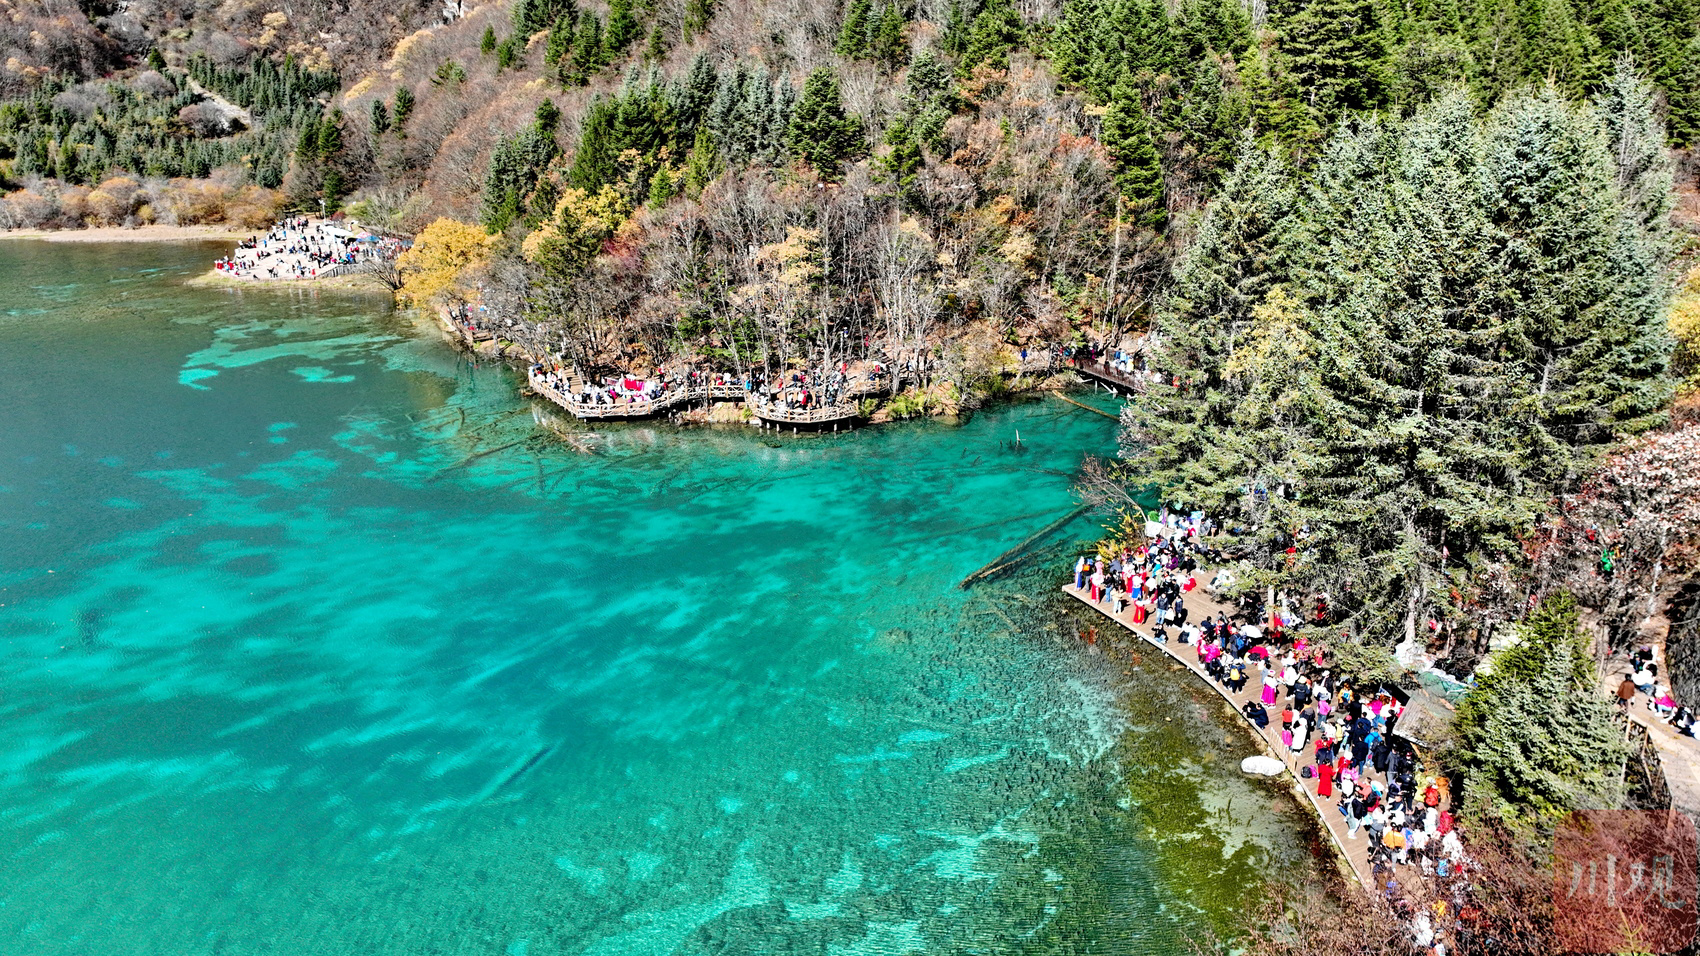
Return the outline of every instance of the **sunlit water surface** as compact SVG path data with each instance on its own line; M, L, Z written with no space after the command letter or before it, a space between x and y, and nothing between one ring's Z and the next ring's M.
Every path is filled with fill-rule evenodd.
M539 429L510 372L471 365L376 299L186 288L215 249L60 245L0 243L0 647L0 952L42 954L630 954L1173 953L1200 929L1227 929L1267 874L1314 867L1286 801L1237 775L1247 744L1227 731L1214 700L1152 661L1142 670L1085 649L1053 597L1057 562L964 592L957 582L1072 508L1069 481L1082 455L1113 450L1113 422L1052 400L996 408L961 424L926 422L826 437L637 425L587 432L576 451ZM1093 534L1085 520L1064 530L1057 547Z

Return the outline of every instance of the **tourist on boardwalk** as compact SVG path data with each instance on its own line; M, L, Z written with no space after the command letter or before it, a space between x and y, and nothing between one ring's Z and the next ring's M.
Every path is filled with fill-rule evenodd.
M1409 866L1425 879L1458 880L1464 858L1442 784L1434 777L1421 778L1414 751L1391 736L1404 706L1380 686L1361 687L1329 665L1325 648L1307 628L1328 623L1328 600L1281 594L1268 606L1253 594L1241 601L1238 621L1224 611L1209 612L1196 623L1182 620L1182 595L1189 592L1203 544L1188 530L1195 517L1165 512L1160 527L1143 542L1123 545L1088 566L1075 561L1076 591L1119 620L1149 628L1153 640L1163 640L1167 627L1178 627L1182 641L1195 645L1185 658L1208 680L1218 684L1257 730L1278 729L1284 748L1303 770L1301 786L1342 815L1344 839L1355 840L1360 830L1370 831L1364 854L1353 862L1374 868L1370 877L1398 890L1397 869ZM1651 703L1674 721L1688 716L1660 694ZM1289 607L1317 607L1315 614L1303 616L1290 612ZM1244 700L1255 662L1260 680ZM1118 600L1106 607L1102 588L1113 591ZM1279 728L1269 727L1279 704ZM1163 624L1144 625L1147 613ZM1217 575L1213 581L1229 581L1231 576Z

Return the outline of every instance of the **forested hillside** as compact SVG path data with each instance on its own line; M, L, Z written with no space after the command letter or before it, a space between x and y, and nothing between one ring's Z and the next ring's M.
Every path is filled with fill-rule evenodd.
M586 366L620 367L680 357L772 372L870 356L933 367L911 407L953 406L992 386L1018 347L1097 342L1115 348L1149 327L1172 400L1146 405L1130 441L1164 483L1224 509L1249 492L1317 488L1253 502L1272 555L1302 526L1311 546L1270 580L1286 584L1324 569L1364 630L1410 632L1481 602L1548 497L1572 488L1606 446L1661 419L1669 394L1668 292L1680 236L1670 229L1672 187L1693 192L1689 149L1700 135L1700 1L1647 0L1574 6L1567 0L1481 0L1412 4L1378 0L1163 0L758 2L754 0L521 0L443 11L449 20L402 35L426 9L351 4L345 15L224 5L212 13L155 1L114 9L11 5L14 26L52 13L87 55L54 54L27 37L13 40L25 69L0 113L1 222L15 226L265 219L281 210L347 209L369 225L421 237L406 295L419 304L477 298L529 346ZM1674 311L1679 373L1691 375L1699 332L1690 295ZM1347 519L1334 513L1328 474L1376 474ZM1389 365L1330 363L1365 350ZM1459 414L1495 408L1486 424Z
M513 234L511 249L548 219L572 188L600 198L638 250L718 179L774 192L777 214L827 251L840 242L813 203L783 192L807 182L839 184L833 205L864 201L872 218L909 220L928 248L927 290L960 317L995 311L1038 325L1087 318L1123 325L1147 307L1173 246L1231 165L1242 132L1306 165L1339 119L1363 110L1406 116L1445 89L1463 90L1478 109L1521 87L1546 84L1572 100L1595 94L1622 53L1655 85L1672 145L1686 148L1700 133L1700 4L1686 0L1573 5L1567 0L1470 0L1416 5L1360 0L1244 4L1239 0L1075 0L1071 2L756 3L745 0L526 0L478 6L355 2L275 8L253 1L204 9L175 0L127 3L5 0L5 92L17 104L0 139L0 173L29 192L0 212L12 226L92 221L74 188L122 175L162 198L172 176L213 181L223 190L278 189L277 204L307 209L350 202L391 228L415 232L441 214ZM215 127L182 81L216 72L231 90L260 76L263 65L337 74L341 95L263 107L266 131ZM593 294L606 312L653 296L597 269L569 298ZM831 311L854 322L874 304L826 269ZM159 91L149 60L187 102L136 106ZM772 225L735 249L778 245L788 234ZM545 98L559 114L548 131L529 127ZM563 263L531 260L529 280L546 267L558 287ZM794 131L792 111L806 100L811 112ZM171 157L146 144L173 140Z
M1302 176L1326 171L1344 135L1387 136L1441 107L1474 123L1537 100L1592 137L1610 136L1594 104L1644 81L1650 125L1674 152L1674 179L1691 187L1687 150L1700 133L1700 2L1648 0L1573 7L1568 0L1466 0L1411 5L1383 0L1177 0L818 2L727 0L521 0L439 10L350 2L345 9L226 4L211 12L165 0L109 8L8 0L16 28L56 16L59 36L90 37L75 56L14 35L13 98L0 108L0 170L11 191L0 207L6 226L262 219L281 210L347 209L372 226L424 237L422 255L461 265L402 289L416 300L478 297L532 346L601 365L697 356L768 370L852 357L940 359L950 403L987 384L1012 345L1073 343L1082 333L1112 346L1148 325L1188 275L1171 267L1250 155ZM1578 247L1610 252L1610 216L1578 228ZM1361 184L1389 201L1413 201L1373 178ZM1637 267L1662 270L1665 252Z

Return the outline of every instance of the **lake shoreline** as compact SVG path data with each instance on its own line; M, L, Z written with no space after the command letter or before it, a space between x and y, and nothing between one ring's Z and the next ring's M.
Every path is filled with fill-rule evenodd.
M383 294L388 299L390 291L370 275L358 274L344 275L321 279L268 279L236 278L213 269L185 281L186 286L218 289L297 293L322 291L363 296Z
M111 243L240 241L255 234L256 230L236 227L231 225L162 225L157 224L134 227L99 227L56 230L34 229L18 229L0 230L0 239L31 240L64 243Z

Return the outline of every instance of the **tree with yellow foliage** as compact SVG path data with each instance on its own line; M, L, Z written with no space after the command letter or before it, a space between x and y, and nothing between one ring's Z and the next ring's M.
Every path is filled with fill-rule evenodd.
M1683 379L1685 389L1700 386L1700 267L1696 267L1688 275L1679 289L1671 308L1669 327L1676 345L1672 361L1672 370Z
M550 221L526 237L522 249L525 259L540 268L552 279L562 282L573 282L601 251L605 242L615 234L631 215L631 204L625 193L615 187L605 185L593 193L577 187L568 187L555 205Z
M489 235L478 225L445 218L437 219L419 234L412 247L399 257L397 264L401 274L400 298L416 308L436 302L464 300L468 289L466 283L471 273L488 261L492 245L499 237Z

